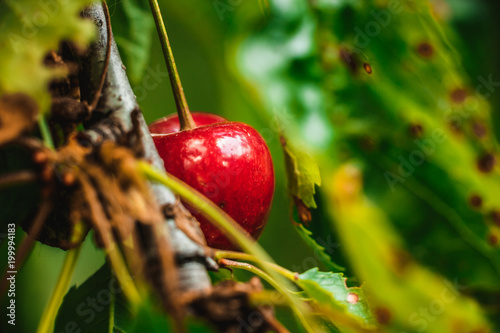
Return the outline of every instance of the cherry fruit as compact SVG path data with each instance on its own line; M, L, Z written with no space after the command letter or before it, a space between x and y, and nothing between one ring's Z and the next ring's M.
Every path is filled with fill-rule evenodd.
M270 152L265 142L258 132L247 124L227 121L221 117L213 114L193 112L192 116L191 127L180 131L180 123L177 114L171 115L153 122L149 128L158 151L163 160L167 171L196 189L214 202L236 221L251 235L257 239L260 235L266 223L274 192L274 171ZM209 246L220 249L233 249L232 244L223 234L192 207L185 205L199 222Z

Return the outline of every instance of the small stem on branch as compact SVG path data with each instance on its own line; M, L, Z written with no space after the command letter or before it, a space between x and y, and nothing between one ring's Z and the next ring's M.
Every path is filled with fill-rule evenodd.
M55 147L53 141L48 123L46 118L44 114L40 114L38 118L38 122L42 138L44 143L46 147L52 150L54 150Z
M167 67L177 109L180 126L180 131L192 129L196 127L188 106L175 62L173 54L168 37L157 0L149 0L150 5L154 18L159 37Z
M14 185L36 181L38 179L37 175L34 172L26 170L24 171L19 171L9 174L0 176L0 188L2 187L6 187Z
M214 259L216 260L229 259L256 262L258 263L258 259L254 256L250 254L239 252L233 251L219 250L215 250ZM266 264L272 269L280 274L284 277L293 282L297 281L296 277L296 273L290 271L283 267L273 263Z

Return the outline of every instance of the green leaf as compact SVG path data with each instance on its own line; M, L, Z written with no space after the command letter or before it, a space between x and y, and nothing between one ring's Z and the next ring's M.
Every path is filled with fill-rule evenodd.
M344 271L345 268L335 263L327 253L325 248L312 238L312 232L304 227L302 224L298 224L295 229L305 242L313 251L319 260L328 270L337 271ZM333 249L329 249L329 251L333 251Z
M331 318L340 326L346 325L356 327L358 327L350 322L356 322L361 328L374 328L374 323L373 316L368 305L363 288L357 287L347 287L345 278L342 273L324 272L320 272L316 267L299 275L299 279L296 282L314 302L318 304L322 308L328 308L330 311L343 313L345 322L337 322L338 318Z
M63 70L45 67L43 63L44 58L50 50L57 50L62 40L71 40L80 48L84 48L94 35L94 28L92 22L84 21L80 16L81 10L92 2L91 0L58 1L50 0L4 0L0 4L0 55L0 95L8 93L23 92L36 100L42 113L48 111L50 103L50 98L47 87L51 79L64 75Z
M153 308L152 305L147 302L141 306L135 319L135 323L132 328L127 332L134 333L160 333L175 332L174 326L172 320L163 313ZM208 333L216 332L204 324L193 318L188 318L185 323L187 327L187 332Z
M300 199L308 208L316 208L316 204L314 200L315 189L315 185L321 186L321 179L318 166L314 158L303 149L299 149L291 144L289 140L282 138L288 184L288 190L292 196Z
M132 84L138 84L142 78L147 66L150 55L154 28L154 23L148 1L138 0L116 0L108 4L109 6L113 28L113 33L122 58L127 70L128 77Z
M68 292L65 297L57 315L55 325L55 332L77 331L82 333L109 332L129 332L133 325L133 312L130 307L123 294L117 280L111 273L109 266L106 264L80 286L73 286Z

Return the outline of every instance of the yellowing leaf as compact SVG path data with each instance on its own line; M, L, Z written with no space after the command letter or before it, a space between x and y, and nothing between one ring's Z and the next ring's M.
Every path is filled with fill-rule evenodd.
M31 97L37 102L42 113L48 110L50 103L50 98L47 88L50 80L64 74L61 70L48 68L43 65L44 58L50 50L58 49L61 40L72 40L78 47L83 48L91 39L94 34L93 23L84 21L80 16L81 10L93 1L90 0L5 0L0 3L0 95L8 93L25 93Z
M333 173L329 189L330 209L345 252L358 276L362 280L375 316L380 323L399 326L407 330L434 333L442 333L491 332L488 322L482 310L475 301L460 294L457 286L414 261L404 248L403 243L387 219L385 213L367 199L363 193L361 171L351 164L346 164Z

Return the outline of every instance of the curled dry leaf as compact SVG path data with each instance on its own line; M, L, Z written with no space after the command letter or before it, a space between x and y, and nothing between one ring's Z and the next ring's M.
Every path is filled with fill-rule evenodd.
M0 145L5 144L17 138L24 133L32 130L36 122L36 118L38 113L38 107L35 101L27 95L19 93L14 94L5 94L0 97Z
M188 236L192 240L196 243L206 247L207 245L205 238L199 227L199 223L191 214L181 203L179 197L174 204L168 204L163 207L164 215L168 218L172 218L175 222L176 226Z

